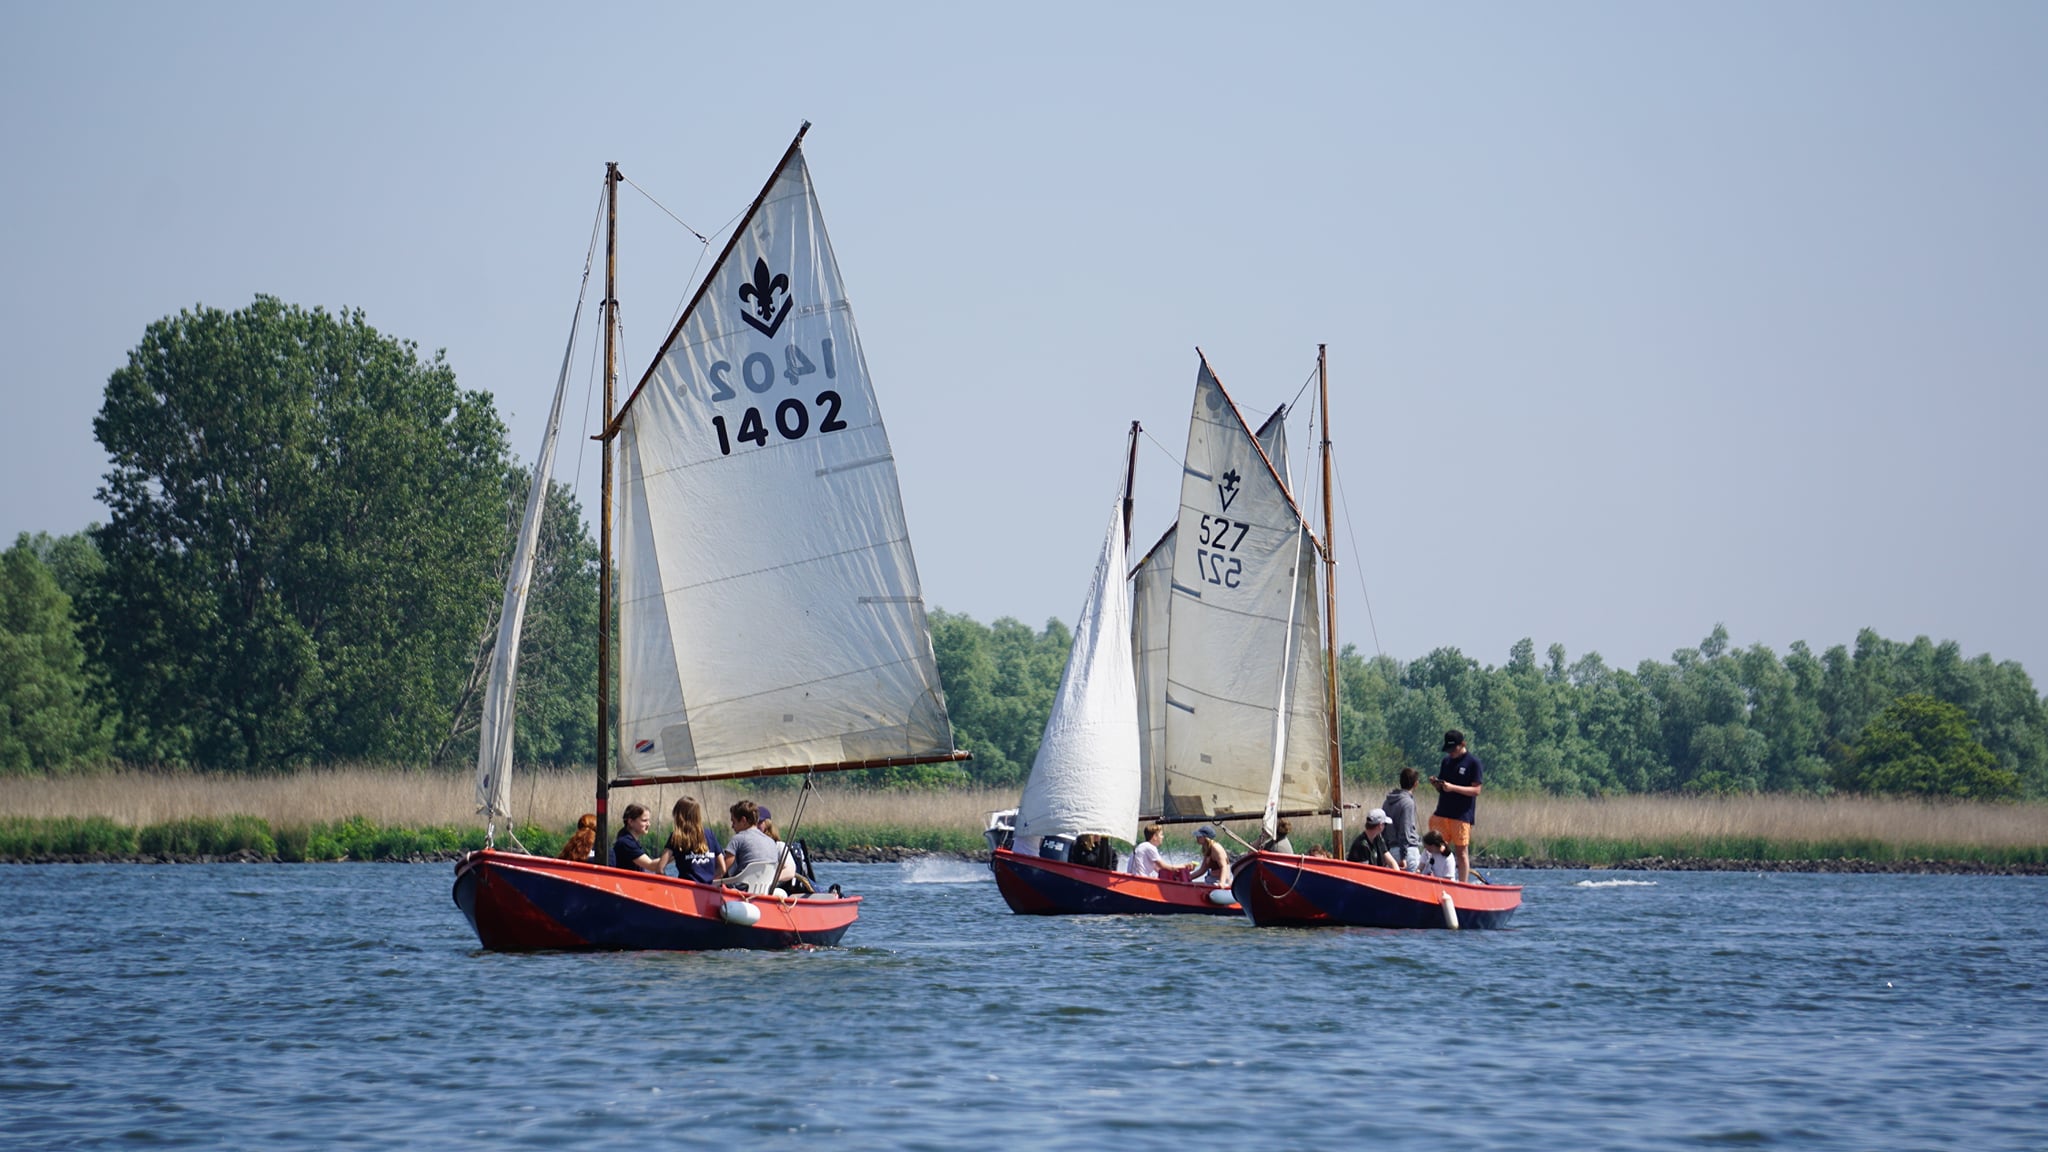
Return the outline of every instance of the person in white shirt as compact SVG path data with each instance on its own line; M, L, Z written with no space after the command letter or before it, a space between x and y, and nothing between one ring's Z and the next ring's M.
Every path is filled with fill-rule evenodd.
M1442 879L1456 880L1456 866L1454 857L1449 852L1449 845L1438 831L1431 829L1423 835L1424 860L1421 872Z
M1135 847L1128 860L1127 871L1131 874L1143 877L1157 878L1160 873L1161 856L1159 846L1163 838L1163 829L1161 825L1155 823L1144 826L1141 840Z

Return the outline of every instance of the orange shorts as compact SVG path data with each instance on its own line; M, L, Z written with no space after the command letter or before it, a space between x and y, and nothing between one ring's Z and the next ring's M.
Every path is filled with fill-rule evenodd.
M1429 822L1430 829L1439 833L1451 847L1461 849L1469 847L1471 837L1472 825L1463 821L1432 815Z

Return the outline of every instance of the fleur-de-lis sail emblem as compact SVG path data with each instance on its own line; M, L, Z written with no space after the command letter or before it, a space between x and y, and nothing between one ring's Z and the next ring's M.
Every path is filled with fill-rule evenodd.
M1239 490L1240 478L1239 473L1234 468L1223 475L1223 482L1217 485L1223 510L1227 511Z
M770 338L774 337L789 311L793 299L789 293L789 277L782 273L772 273L764 258L757 258L750 282L742 283L736 295L743 304L752 300L753 311L743 311L742 316L749 325ZM779 290L782 296L780 307L776 308L776 294Z

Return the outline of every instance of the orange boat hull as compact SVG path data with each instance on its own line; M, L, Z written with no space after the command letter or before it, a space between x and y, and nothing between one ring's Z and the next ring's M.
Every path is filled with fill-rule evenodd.
M666 876L538 856L487 850L467 854L456 867L453 898L470 922L484 948L496 951L573 950L653 950L782 949L808 945L835 946L857 917L860 898L836 896L795 898L758 895ZM728 903L750 904L759 914L751 925L727 912Z

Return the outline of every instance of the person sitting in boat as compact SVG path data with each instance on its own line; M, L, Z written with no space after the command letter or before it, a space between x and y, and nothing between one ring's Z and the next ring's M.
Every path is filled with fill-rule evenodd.
M720 878L734 877L756 863L775 866L780 855L780 845L759 830L759 808L753 801L743 800L732 805L729 811L729 821L733 834L725 852L720 855L721 866Z
M560 855L561 859L587 863L596 860L596 836L597 820L595 814L587 813L579 817L576 829L565 845Z
M1155 822L1144 826L1140 839L1129 858L1127 870L1131 875L1156 879L1161 873L1161 858L1159 846L1163 839L1163 827Z
M641 838L647 834L652 819L646 807L637 803L626 806L620 831L613 847L612 865L617 868L658 873L663 872L670 860L669 853L665 849L659 858L650 858L642 847Z
M806 894L814 890L803 872L802 863L797 857L798 846L784 843L778 833L767 808L757 806L760 817L756 828L778 845L778 865L775 886L786 893Z
M1290 839L1291 827L1290 822L1283 817L1277 820L1275 836L1260 845L1260 850L1289 855L1298 854Z
M1117 862L1117 854L1115 848L1106 838L1096 834L1083 834L1078 836L1069 853L1068 859L1070 863L1113 871Z
M1201 855L1200 869L1188 878L1193 882L1210 884L1220 887L1230 887L1233 877L1228 857L1221 845L1217 842L1215 828L1204 824L1196 832L1197 845Z
M1367 815L1365 827L1352 842L1346 857L1347 861L1365 863L1394 869L1398 866L1387 839L1386 833L1391 821L1384 809L1374 808Z
M674 861L679 878L705 884L717 882L719 865L717 842L702 825L702 807L694 797L682 797L677 800L672 811L673 826L666 847L666 854Z
M1421 871L1425 874L1441 879L1456 880L1456 864L1449 845L1440 832L1432 828L1423 835L1424 859Z

